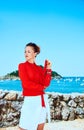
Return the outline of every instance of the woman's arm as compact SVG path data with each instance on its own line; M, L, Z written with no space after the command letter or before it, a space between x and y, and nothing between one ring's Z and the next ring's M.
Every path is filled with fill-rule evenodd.
M40 79L40 83L47 87L49 86L51 79L52 70L51 69L51 62L47 60L45 60L44 68L40 67L41 75Z

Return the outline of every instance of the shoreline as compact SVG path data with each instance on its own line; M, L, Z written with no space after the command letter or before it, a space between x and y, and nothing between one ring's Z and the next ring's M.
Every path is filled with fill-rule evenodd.
M59 95L76 95L76 96L80 95L84 95L84 92L82 93L77 92L67 93L53 92L55 91L50 92L46 91L48 92L45 91L45 95L46 94ZM22 93L22 91L13 90L1 89L0 88L0 93L2 91L7 92L11 92Z

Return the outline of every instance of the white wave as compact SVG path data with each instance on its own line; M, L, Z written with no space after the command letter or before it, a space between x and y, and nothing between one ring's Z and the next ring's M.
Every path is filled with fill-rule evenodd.
M84 83L79 84L82 86L84 86Z
M0 93L2 91L7 92L11 92L18 93L22 93L22 91L18 91L12 90L8 90L4 89L6 90L0 89Z
M46 94L57 95L70 95L74 97L80 95L84 95L84 93L76 93L78 92L74 93L76 92L72 93L65 93L53 92L45 92Z
M81 80L79 79L81 78L76 78L75 82L76 80L76 82Z
M4 80L0 80L0 82L4 82Z
M68 79L64 79L64 81L67 81L72 82L74 80L71 78L66 78Z
M58 83L60 83L59 79L57 82Z

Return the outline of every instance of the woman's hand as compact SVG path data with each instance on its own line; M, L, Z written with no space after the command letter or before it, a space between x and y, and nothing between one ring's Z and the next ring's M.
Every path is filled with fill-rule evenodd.
M52 65L50 61L49 60L45 60L45 63L46 69L51 69L51 65Z

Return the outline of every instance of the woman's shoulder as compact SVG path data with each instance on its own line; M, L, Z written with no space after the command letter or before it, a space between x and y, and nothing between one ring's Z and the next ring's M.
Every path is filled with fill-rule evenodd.
M21 64L20 62L18 66L21 67L25 66L26 62L22 62Z

